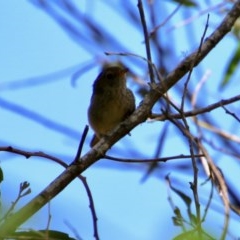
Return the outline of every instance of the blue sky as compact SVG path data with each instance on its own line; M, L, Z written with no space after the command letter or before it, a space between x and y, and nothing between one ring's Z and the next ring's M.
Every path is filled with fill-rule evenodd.
M0 108L1 124L0 130L1 136L0 142L2 146L8 145L30 151L41 151L59 157L67 163L71 162L76 152L81 134L87 122L87 110L91 94L93 81L99 72L100 66L96 63L94 68L82 75L77 81L74 88L71 83L71 76L84 64L93 59L89 52L80 47L61 27L44 12L35 6L29 1L10 0L0 2L1 67L0 78L1 99L25 108L72 130L71 135L48 128L41 124L4 108ZM173 226L171 219L173 214L167 199L167 189L163 175L158 176L154 175L142 184L141 180L144 174L142 165L125 165L105 160L101 160L82 174L86 176L94 198L98 217L99 231L101 239L159 239L159 235L164 239L170 239L178 233L179 229ZM27 180L31 185L32 193L26 197L19 203L18 207L22 206L42 190L63 171L63 168L45 159L37 158L26 159L21 156L1 152L1 164L5 178L1 188L3 209L7 208L17 195L19 183ZM50 203L52 219L50 228L68 232L72 236L74 235L65 222L70 223L78 232L83 239L93 239L92 220L87 195L80 180L75 180ZM124 45L134 52L145 56L145 52L142 34L127 22L121 20L121 14L112 11L104 1L94 1L92 13L94 18L108 28L113 35L118 35ZM162 126L158 123L143 123L132 131L132 137L127 136L113 147L109 152L121 157L128 157L153 156L156 147L155 138L155 132L160 130ZM199 29L191 42L182 27L170 32L170 25L164 29L163 43L175 38L180 39L173 45L177 52L175 62L168 68L172 69L187 54L197 47L206 21L206 14L194 23ZM231 51L223 53L221 49L234 49L234 39L229 38L218 45L196 71L211 71L211 79L207 84L207 88L220 79L224 69L224 62L218 61L218 56L230 57ZM63 69L67 69L62 76L46 84L13 88L11 83L29 78L31 82L36 81L35 77L46 75ZM23 228L45 228L47 223L48 208L45 207L25 224ZM238 94L238 88L232 88L230 83L231 91L215 92L209 92L209 103ZM169 133L172 144L182 150L186 147L174 133L172 128ZM219 22L219 18L212 14L210 27L208 33L212 32ZM103 52L119 50L106 47L103 51L95 52L99 59L107 59ZM180 180L187 182L181 184L186 187L192 179L190 175L183 175ZM90 131L83 152L89 151L89 141L93 131ZM222 223L221 216L218 222L210 229L218 231ZM165 3L166 15L173 9L173 5ZM163 150L163 155L171 155L171 145ZM186 208L177 197L173 196L179 207ZM176 23L184 17L178 14L172 23ZM171 172L171 162L162 165ZM90 7L85 2L80 8L86 10ZM130 80L128 85L135 90L134 82ZM169 91L174 97L178 98L177 92ZM170 173L176 177L182 173ZM136 93L138 103L142 100ZM135 71L142 72L137 66ZM110 56L107 60L116 58ZM137 148L138 152L132 150Z

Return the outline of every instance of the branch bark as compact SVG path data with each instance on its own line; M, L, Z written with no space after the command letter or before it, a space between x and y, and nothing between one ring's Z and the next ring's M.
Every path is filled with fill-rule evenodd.
M153 106L157 100L173 86L187 73L194 67L198 65L202 60L222 39L231 29L235 21L240 15L240 0L238 0L219 26L204 42L200 50L198 49L187 57L166 77L164 81L153 87L145 97L140 105L130 117L120 124L106 137L100 140L98 144L82 157L72 164L61 174L40 193L27 204L17 212L8 218L0 227L0 239L8 235L15 231L18 227L34 214L59 193L73 180L81 173L101 158L110 147L139 124L145 121L149 115Z

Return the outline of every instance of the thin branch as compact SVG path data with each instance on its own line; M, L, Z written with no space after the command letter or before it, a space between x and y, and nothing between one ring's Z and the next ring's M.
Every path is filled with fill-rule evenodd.
M194 65L195 67L195 63L193 60L192 65L188 74L187 80L186 81L184 85L184 89L181 103L181 112L184 112L184 107L185 99L188 89L187 89L189 81L190 81L193 70ZM207 20L204 30L203 35L202 35L198 50L197 55L196 53L196 58L195 58L197 62L198 55L201 53L203 43L206 35L209 23L209 15L208 13Z
M220 9L224 7L224 5L228 4L228 2L224 0L222 2L216 5L208 7L208 8L198 12L196 15L189 17L189 18L179 22L173 26L168 29L168 31L171 31L177 28L182 27L188 24L189 24L201 16L212 11L216 9Z
M148 32L146 23L144 11L143 7L142 0L138 0L138 7L140 15L142 25L144 34L145 43L146 51L148 62L149 73L150 77L151 83L154 83L154 74L153 72L152 65L149 63L152 62L151 53L150 44L148 36Z
M225 138L225 139L239 143L240 143L240 137L239 137L236 135L232 134L228 132L218 128L206 122L202 121L199 120L198 122L199 126L200 126L210 131L215 133L223 138Z
M223 231L220 239L222 240L226 239L226 236L228 228L229 222L230 208L230 204L228 194L227 186L224 179L222 175L212 160L207 151L204 147L201 142L198 142L199 147L201 150L201 151L205 156L208 162L210 168L212 172L212 176L213 180L215 179L219 185L219 190L220 188L219 194L222 199L224 205L225 215Z
M182 5L182 3L179 3L175 9L174 9L172 13L170 13L164 21L155 27L154 28L154 29L150 31L149 38L150 38L154 37L152 36L155 35L159 28L163 27L171 18L175 15Z
M136 57L142 59L144 61L145 61L152 66L152 68L154 71L159 81L162 82L163 80L163 78L160 73L157 69L154 63L151 62L151 61L144 57L137 54L132 53L128 52L105 52L106 55L115 55L128 57L129 56ZM154 83L150 84L154 86Z
M20 183L19 190L17 198L13 201L11 206L8 210L0 220L0 222L1 222L7 219L10 215L11 214L12 214L14 209L20 200L22 198L27 195L31 193L31 191L30 184L28 182L24 181L25 182Z
M219 187L221 191L219 193L221 197L224 204L225 212L224 228L222 233L221 240L225 239L227 232L229 221L229 214L230 206L228 197L228 193L225 181L223 178L223 177L219 172L218 168L217 168L204 147L201 143L201 142L196 139L188 130L189 129L185 129L179 122L169 118L169 120L175 124L182 132L185 136L191 140L191 142L195 144L197 148L199 148L201 152L205 155L206 160L207 159L212 175L211 173L211 177L214 179L212 180L216 179L215 183L217 182Z
M229 111L226 107L222 105L221 107L224 109L226 113L230 115L240 123L240 119L239 116L238 118L236 114Z
M89 201L89 205L92 215L93 222L94 236L96 240L98 240L100 239L99 236L97 222L97 217L96 213L93 199L91 191L86 180L86 177L84 177L80 175L79 177L81 180L84 186L88 196ZM88 133L89 127L86 125L83 132L79 145L76 155L72 164L76 163L79 159L80 159L83 146L86 139L87 133Z
M169 128L169 124L165 124L165 125L162 129L159 135L159 140L158 138L156 142L157 144L156 153L154 154L154 158L158 158L160 155L162 151L163 148L164 150L164 143L166 143L166 137L168 132L169 134L169 131L167 131ZM158 162L157 161L150 164L149 164L148 168L146 172L141 179L141 182L144 182L149 176L158 166Z
M210 181L211 184L210 193L206 206L204 210L204 213L202 218L202 222L205 222L205 220L207 216L207 214L211 204L213 198L214 186L212 181Z
M182 154L175 156L164 157L162 158L148 159L127 159L119 158L107 155L104 156L104 159L113 160L113 161L129 163L151 163L162 162L166 162L170 160L181 159L190 158L193 156L189 155L185 155ZM205 155L198 154L194 156L197 157L201 157Z
M227 146L221 147L217 146L214 140L205 138L203 137L204 142L205 142L215 150L224 154L225 154L229 156L231 156L238 159L239 161L240 159L240 154L236 152L230 151L228 147Z
M73 227L71 223L66 220L64 220L64 222L66 225L72 232L77 240L83 240L83 239L79 234L78 230L74 227Z
M48 209L48 217L46 229L45 234L46 239L48 240L49 239L49 235L50 225L52 217L51 210L51 201L49 201L47 205Z
M171 195L172 185L169 175L169 173L166 177L165 175L165 180L167 187L168 196L168 200L173 212L174 213L176 217L175 217L178 222L178 226L179 224L183 232L186 232L187 231L187 227L185 225L186 221L185 220L182 216L182 215L179 209L174 203L173 199Z
M96 240L99 240L100 239L98 231L97 220L98 220L95 209L94 202L91 191L88 184L86 180L86 177L81 177L81 179L87 192L88 197L89 201L89 206L91 210L93 221L94 236Z
M191 111L184 112L184 116L187 117L192 117L201 114L206 113L223 106L226 105L236 102L240 100L240 95L237 95L237 96L224 100L219 101L206 107L198 109L195 109ZM156 120L161 121L165 121L166 119L166 115L164 114L151 114L150 118ZM177 119L181 119L181 114L169 114L168 117L171 118Z
M194 200L196 210L197 224L197 228L198 236L201 240L202 236L201 217L200 205L199 201L198 192L198 169L196 160L194 152L194 147L196 147L196 140L191 134L189 126L183 113L182 114L183 125L179 122L175 120L169 118L170 121L179 128L180 131L184 134L188 141L189 147L190 152L191 156L193 171L193 182L190 182L190 188L192 189ZM181 114L181 110L179 109L180 114Z
M225 215L223 233L222 231L221 240L224 240L226 236L229 222L229 217L230 205L228 195L227 187L225 181L220 173L218 169L210 157L207 151L204 147L201 142L197 140L194 136L192 136L190 132L184 129L177 121L173 121L172 119L168 119L171 121L182 131L184 135L191 139L191 140L200 150L204 155L207 160L208 163L211 171L211 178L216 181L214 181L214 183L218 182L218 186L214 185L219 189L220 189L219 194L224 204Z
M68 167L67 166L64 162L64 165L61 164L62 160L58 158L40 151L35 152L27 151L15 148L11 146L6 146L4 147L0 147L0 151L8 152L24 156L28 159L28 158L33 157L39 157L49 159L55 162L60 164L64 167Z
M78 160L79 159L80 159L83 146L86 139L87 134L89 129L90 128L86 125L83 132L79 145L77 153L74 159L74 162Z
M199 95L199 93L201 89L207 80L208 80L211 73L210 69L209 71L208 69L204 74L203 76L198 83L195 88L191 98L191 104L194 110L196 109L195 105L196 107L197 98Z
M192 157L191 160L192 160L193 174L193 183L190 183L191 188L193 192L194 200L196 211L197 223L197 227L198 235L201 240L202 236L202 232L201 217L201 213L198 192L198 169L196 159L194 156L194 142L192 138L186 135L188 140L190 153ZM186 118L184 114L184 108L185 98L187 94L189 81L190 81L193 70L193 66L195 65L195 62L193 61L186 81L184 85L184 89L181 103L181 107L179 110L180 115L182 116L182 120L184 124L185 128L185 130L189 132L190 136L191 135L189 126ZM196 61L199 53L200 55L203 43L203 42L205 38L208 27L209 20L209 16L208 14L207 20L203 34L199 45L198 52L196 56ZM184 132L181 128L180 129Z

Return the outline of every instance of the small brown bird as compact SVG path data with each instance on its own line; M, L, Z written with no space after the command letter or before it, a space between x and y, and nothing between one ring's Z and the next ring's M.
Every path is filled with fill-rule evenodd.
M88 120L90 125L95 133L91 142L90 145L92 147L98 142L101 137L105 135L115 127L122 121L128 117L135 109L135 99L133 94L131 90L127 88L126 83L126 78L125 74L129 70L120 66L108 66L99 74L93 85L93 91L90 104L88 111Z

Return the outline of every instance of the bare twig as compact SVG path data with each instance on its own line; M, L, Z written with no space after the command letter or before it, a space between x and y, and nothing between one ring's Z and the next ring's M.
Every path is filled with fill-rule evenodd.
M170 119L183 133L185 135L190 139L191 139L192 143L197 146L204 155L208 162L211 172L211 176L213 180L215 179L218 184L218 186L214 185L221 190L219 192L219 193L221 197L224 204L225 213L224 228L222 233L221 240L224 240L226 236L227 231L229 222L229 216L230 206L228 197L228 193L225 181L224 180L218 169L210 157L208 153L200 141L196 141L198 140L193 136L191 134L189 131L184 129L181 124L180 124L176 121L174 121Z
M0 151L3 151L12 153L24 156L28 159L28 158L33 157L39 157L49 159L60 164L65 167L67 167L67 166L64 162L64 165L62 165L63 161L60 159L53 156L40 151L34 152L27 151L20 149L15 148L11 146L6 146L4 147L0 147Z
M152 38L153 35L155 35L159 28L163 27L175 14L180 8L182 6L181 2L180 5L179 3L175 9L174 9L172 13L170 13L164 21L155 27L153 28L155 29L151 30L150 35L149 33L149 38Z
M211 73L211 71L209 70L207 70L196 86L192 95L191 102L192 107L195 109L196 104L198 95L199 95L200 90L209 77L209 76Z
M185 155L181 154L180 155L174 156L165 157L161 158L149 159L127 159L119 158L107 155L104 156L105 159L111 160L119 162L132 163L151 163L162 162L166 162L170 160L183 159L187 158L191 158L193 156L189 155ZM196 157L201 157L204 155L199 154L197 155L194 156Z
M216 145L215 141L211 140L213 139L208 139L203 137L204 142L205 142L210 146L217 151L230 156L234 156L233 157L238 159L239 161L240 159L240 154L237 152L232 151L227 148L227 146L222 147L221 145L221 147Z
M223 1L216 5L211 6L206 9L203 10L199 12L195 15L190 17L189 18L179 22L167 30L170 31L171 31L177 28L182 27L188 24L189 24L201 16L212 11L216 9L220 9L225 5L229 3L224 0Z
M181 103L181 112L184 112L184 105L185 99L188 89L187 90L188 84L189 83L192 73L194 65L195 67L195 63L193 60L192 65L190 68L190 71L189 71L187 79L184 85L184 89ZM208 27L209 21L209 13L207 19L207 20L203 34L201 38L201 40L199 46L198 51L196 55L196 60L197 62L198 55L201 52L203 43L205 38Z
M199 126L200 126L210 131L215 133L220 136L228 140L233 141L239 143L240 143L240 137L237 136L237 135L229 133L230 132L225 131L214 126L206 122L202 121L199 120L198 122Z
M201 142L198 142L199 147L201 150L201 151L205 156L211 169L213 181L215 178L219 186L220 192L219 190L219 194L222 199L224 205L225 215L223 231L220 239L223 240L226 238L227 230L228 230L229 220L230 208L230 204L229 200L227 187L224 179L222 175L217 168L209 155L207 151L204 147Z
M86 139L87 134L89 129L90 128L86 125L83 132L79 145L77 153L74 159L74 162L78 160L79 159L80 159L83 146Z
M47 205L48 205L48 217L47 224L46 228L45 235L46 240L50 239L49 238L49 233L50 225L52 217L51 212L51 201L49 201Z
M137 54L126 52L105 52L106 55L115 55L124 56L126 57L131 56L139 58L143 60L144 61L145 61L152 66L152 68L154 71L159 81L162 82L163 80L163 78L157 69L154 63L151 62L151 61L144 57ZM152 85L154 85L153 83Z
M159 140L158 138L156 142L157 144L156 152L154 158L158 158L160 155L162 151L163 148L164 150L164 145L168 131L167 131L169 127L169 124L165 124L165 125L162 129L159 135ZM142 176L141 182L144 182L147 178L158 166L158 161L150 163L147 170L143 177Z
M17 205L21 198L22 198L27 195L31 193L30 184L28 182L24 181L25 182L20 183L19 190L17 198L13 201L11 206L8 210L0 220L0 222L1 222L7 219L13 211L16 205Z
M78 230L73 226L72 225L71 223L65 220L64 222L66 225L72 232L77 240L83 240L83 239L79 234Z
M223 105L221 106L225 111L226 113L230 115L240 123L240 119L239 116L238 118L236 114L231 112Z
M202 236L201 217L200 206L198 194L198 169L196 160L194 152L194 147L196 147L196 140L192 135L190 131L190 129L185 117L184 118L184 114L182 118L183 122L183 125L181 124L177 121L169 118L170 121L179 128L182 133L187 137L189 145L189 148L191 156L193 171L193 182L190 183L190 188L192 189L196 211L197 223L197 228L198 236L201 240ZM181 115L181 110L179 110L179 111Z
M188 137L189 147L190 153L192 157L191 160L192 160L193 174L193 183L190 183L191 188L193 192L194 200L196 211L197 223L197 227L198 235L201 240L202 236L201 215L201 213L199 200L198 191L198 169L196 159L194 155L194 142L192 138ZM188 89L188 84L190 80L193 71L193 67L191 67L186 81L184 85L184 90L181 103L181 107L178 112L182 115L182 118L186 131L188 131L190 135L190 129L188 123L184 114L184 107L185 99ZM196 61L197 59L198 54L200 54L205 36L208 28L209 16L208 14L207 22L199 45L198 52L196 56ZM195 64L193 60L192 66L196 65Z
M97 222L98 219L96 213L93 199L92 194L85 177L81 177L81 179L87 192L87 193L89 200L90 203L89 206L91 210L93 221L94 236L96 240L99 240L100 239L99 236Z
M148 62L148 66L149 72L151 83L154 83L154 75L152 65L149 63L152 62L151 53L150 44L148 36L148 32L146 23L144 11L142 3L142 0L138 0L138 5L141 21L143 29L145 42L146 51Z
M190 117L205 113L209 112L213 110L223 106L223 105L227 105L240 100L240 95L237 95L237 96L224 100L219 101L206 107L198 109L195 109L191 111L184 112L184 116L186 117ZM151 114L150 118L160 121L162 121L166 120L166 115L162 114ZM168 117L171 118L177 119L181 119L181 114L169 114Z
M213 198L213 194L214 186L212 181L210 181L211 187L209 196L208 201L204 210L204 213L202 217L202 222L205 222L206 217L209 209L210 208L210 204L211 204Z

